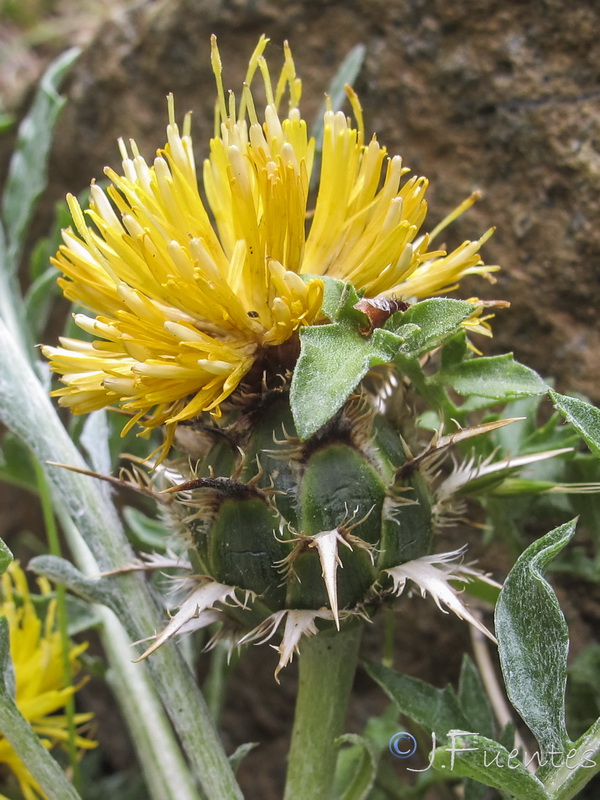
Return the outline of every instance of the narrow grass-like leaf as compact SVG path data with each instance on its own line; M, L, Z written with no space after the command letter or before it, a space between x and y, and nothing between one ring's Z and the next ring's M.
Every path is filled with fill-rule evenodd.
M46 184L46 168L55 123L65 101L57 92L61 82L79 54L79 50L75 47L65 52L52 63L41 80L31 110L20 125L16 149L10 164L8 179L2 202L2 212L6 233L9 268L16 272L27 227L32 215L35 203Z
M500 660L509 699L536 737L543 751L563 751L571 744L566 730L565 717L565 695L569 638L567 626L554 591L543 577L542 571L575 534L575 520L555 529L528 547L518 560L506 579L496 609L496 635L498 639Z
M244 758L260 744L256 742L247 742L238 746L234 752L229 757L229 762L235 774Z
M559 394L551 390L550 396L554 405L563 416L580 434L593 453L600 458L600 410L580 399Z
M364 44L358 43L345 57L333 78L328 88L327 94L330 99L331 108L335 111L339 110L343 104L346 97L345 86L353 84L361 69L367 49ZM316 117L316 121L311 130L311 136L315 138L317 153L321 152L323 132L323 116L326 110L326 103L324 102Z

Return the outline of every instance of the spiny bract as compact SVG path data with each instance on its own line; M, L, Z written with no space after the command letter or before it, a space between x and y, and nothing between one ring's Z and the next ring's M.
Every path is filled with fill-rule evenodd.
M122 143L123 175L107 169L112 185L105 191L93 184L87 218L73 197L69 200L76 231L68 230L56 262L65 294L93 313L75 315L75 321L93 340L66 339L43 350L66 386L56 391L61 403L82 414L116 403L146 430L164 426L166 436L156 468L177 497L169 506L170 523L189 534L192 577L184 581L188 593L176 614L145 655L176 633L221 620L235 641L268 639L283 624L279 668L289 661L302 635L343 625L348 616L368 617L377 606L403 591L408 580L481 628L480 623L458 599L449 579L467 581L474 573L449 563L460 553L432 556L434 526L448 509L452 494L433 484L435 465L457 439L489 430L460 431L418 446L406 363L419 370L419 360L456 335L464 346L466 330L490 334L481 302L421 300L453 289L466 274L490 275L497 268L483 264L478 251L493 230L448 252L430 247L435 235L477 199L473 194L430 233L421 233L427 210L425 177L408 178L399 155L390 158L374 137L365 143L361 106L353 90L347 89L356 124L342 113L326 109L318 188L311 211L311 180L316 148L298 109L301 85L287 44L281 74L273 86L264 55L264 36L252 55L239 105L232 92L226 99L216 41L212 41L212 62L217 82L217 121L199 188L187 116L180 136L171 97L166 145L149 167L132 141L129 150ZM256 72L262 76L267 105L260 121L250 86ZM187 455L164 462L174 443ZM154 566L170 566L170 558L150 557ZM289 97L287 116L279 112L286 90Z

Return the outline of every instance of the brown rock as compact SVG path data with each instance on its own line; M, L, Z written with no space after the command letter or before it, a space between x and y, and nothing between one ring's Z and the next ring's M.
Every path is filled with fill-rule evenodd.
M272 38L271 52L276 58L282 39L289 38L304 85L305 115L311 119L331 78L345 54L359 41L367 46L367 57L357 85L364 108L366 124L392 152L400 152L409 166L431 178L431 219L435 222L475 188L484 190L484 200L448 232L448 247L476 236L492 224L498 230L484 251L488 261L504 266L495 289L474 280L465 287L465 293L511 300L512 310L500 312L490 352L514 349L517 356L546 376L556 376L559 390L579 390L600 401L600 386L597 381L600 335L594 316L600 293L599 191L600 185L600 45L595 34L600 24L600 7L583 1L568 9L557 0L495 4L481 0L464 4L409 0L277 3L273 0L173 1L144 3L104 26L74 69L69 92L70 102L61 119L53 159L53 193L82 189L107 164L118 165L117 136L134 137L147 158L163 143L166 114L165 95L173 90L179 112L194 109L194 136L199 158L205 154L212 127L214 89L209 60L209 35L217 32L224 63L226 85L239 90L248 56L262 31Z

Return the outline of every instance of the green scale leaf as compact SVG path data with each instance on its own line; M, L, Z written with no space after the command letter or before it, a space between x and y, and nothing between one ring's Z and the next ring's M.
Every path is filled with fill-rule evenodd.
M299 490L299 506L301 529L304 535L311 536L343 527L352 528L351 534L375 546L381 536L381 519L385 487L372 467L361 454L346 444L330 444L319 449L309 457ZM337 572L338 605L342 608L358 603L376 578L369 553L355 544L352 550L342 545L337 549L341 564ZM297 578L291 581L288 590L288 602L293 608L317 608L330 605L322 575L322 567L315 549L311 547L294 561L294 571Z
M261 498L226 500L222 502L211 531L210 544L210 558L214 577L223 584L238 586L279 602L283 601L285 591L281 585L281 576L276 565L290 552L290 546L276 537L280 520Z

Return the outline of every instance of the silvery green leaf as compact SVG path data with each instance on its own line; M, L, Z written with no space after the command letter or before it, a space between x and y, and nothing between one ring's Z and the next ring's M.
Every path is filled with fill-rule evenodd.
M461 707L470 724L470 726L483 736L494 737L495 731L494 716L477 668L470 657L465 653L462 661L459 685L458 696Z
M565 695L569 641L567 625L554 592L543 576L543 570L575 534L575 520L555 529L529 546L517 561L506 579L496 608L495 623L501 665L509 699L536 737L543 751L561 751L570 745L565 722Z
M517 750L508 751L498 742L477 734L460 731L451 731L447 746L436 748L433 759L433 767L447 777L454 776L470 778L506 793L519 800L549 800L549 796L546 792L542 783L526 769L519 759Z
M550 396L556 408L565 418L581 435L590 449L596 456L600 456L600 410L586 402L576 398L563 395L551 391Z
M16 271L27 228L37 199L46 186L46 166L52 140L54 125L66 100L58 94L58 89L64 77L78 56L80 50L72 48L61 55L49 66L40 83L31 110L19 127L16 149L10 163L7 183L2 201L2 215L5 222L9 268Z

